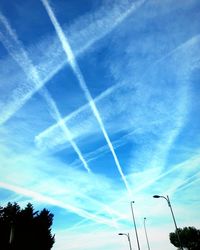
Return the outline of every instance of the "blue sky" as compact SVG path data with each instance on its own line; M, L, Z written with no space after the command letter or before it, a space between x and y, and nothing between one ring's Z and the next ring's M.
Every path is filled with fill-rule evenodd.
M37 210L46 207L54 213L53 231L56 235L56 242L52 250L119 250L128 248L128 240L117 233L130 233L133 249L137 248L129 201L134 200L134 209L141 249L147 249L143 224L145 216L150 245L155 250L175 249L169 242L168 235L175 228L165 199L152 199L153 194L169 195L174 209L178 226L200 226L197 219L200 207L199 197L200 163L200 104L199 100L200 58L200 5L198 0L158 1L105 0L65 1L1 0L0 7L0 186L1 206L9 201L18 202L22 207L30 201Z

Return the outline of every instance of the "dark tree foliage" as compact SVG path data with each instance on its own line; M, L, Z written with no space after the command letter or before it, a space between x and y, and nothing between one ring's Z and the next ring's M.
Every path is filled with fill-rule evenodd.
M5 250L50 250L55 242L54 237L51 233L51 228L53 221L53 215L46 208L39 212L38 211L34 212L33 206L29 203L24 209L21 209L17 203L12 204L8 203L6 207L0 207L0 249Z
M180 238L181 244L182 242L182 247L189 250L200 250L200 230L199 230L194 227L184 227L183 229L179 228L178 230ZM174 232L176 233L170 233L169 237L170 239L170 241L175 247L180 248L179 241L178 242L176 231Z

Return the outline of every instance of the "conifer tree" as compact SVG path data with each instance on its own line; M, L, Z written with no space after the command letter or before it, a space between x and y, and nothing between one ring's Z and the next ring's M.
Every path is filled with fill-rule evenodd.
M46 208L39 212L38 211L34 212L33 204L28 203L26 207L22 210L17 203L11 204L13 203L8 203L6 207L0 207L0 249L7 250L50 250L54 243L55 239L51 232L51 228L53 221L53 215Z

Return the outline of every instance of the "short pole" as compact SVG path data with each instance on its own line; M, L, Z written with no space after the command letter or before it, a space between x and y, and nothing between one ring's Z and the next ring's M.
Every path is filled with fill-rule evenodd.
M129 246L130 250L132 250L131 241L130 240L130 236L128 232L128 234L124 233L120 233L117 235L123 235L127 236L128 242L129 242Z

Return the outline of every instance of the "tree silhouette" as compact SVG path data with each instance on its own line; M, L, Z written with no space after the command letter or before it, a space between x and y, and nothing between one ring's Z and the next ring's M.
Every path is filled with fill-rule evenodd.
M53 221L53 215L46 208L39 212L38 211L34 212L34 208L33 208L32 204L28 203L26 207L22 210L17 203L11 204L13 203L8 203L6 207L0 207L0 249L7 250L50 250L55 242L54 237L51 233L51 228Z
M178 229L179 234L182 245L185 249L192 250L199 250L200 248L200 230L199 230L194 227L184 227L183 229L179 228ZM178 241L176 232L174 233L170 233L169 237L170 239L170 241L175 247L180 248L179 241Z

